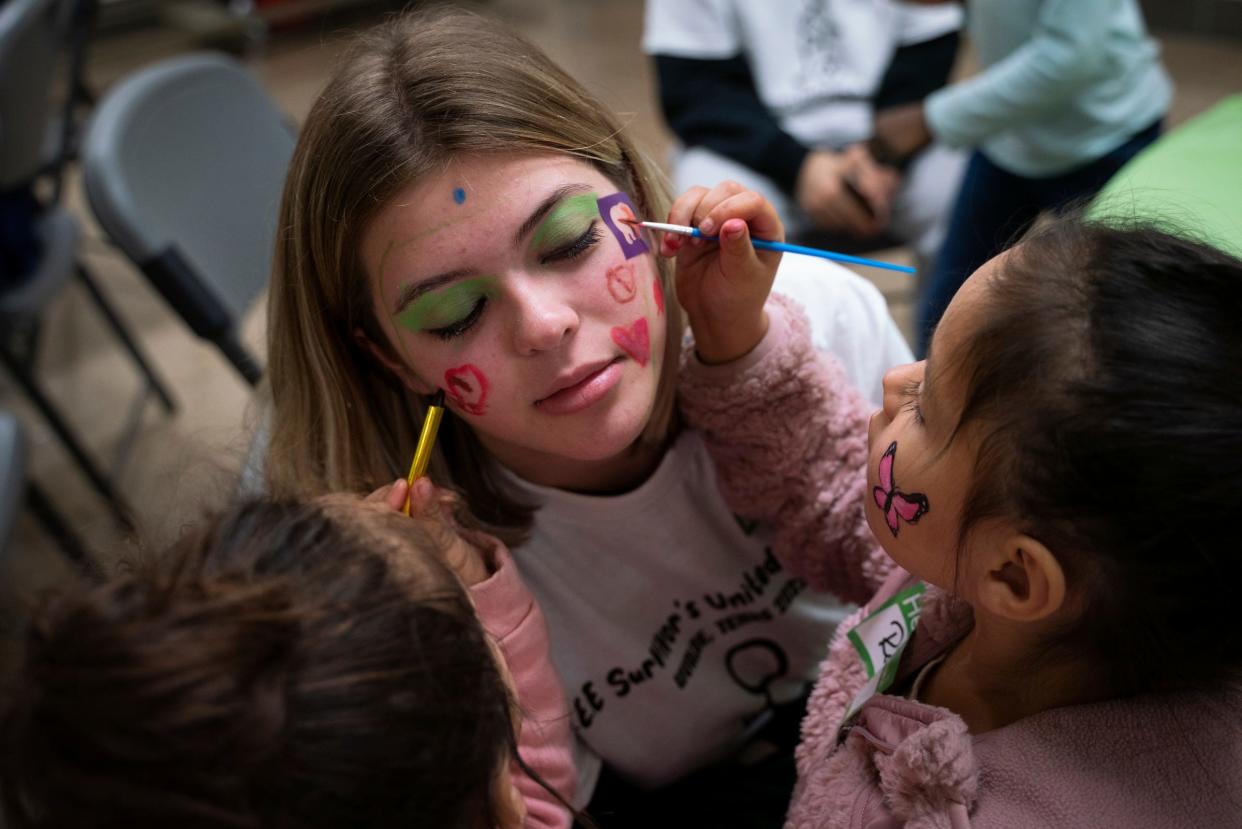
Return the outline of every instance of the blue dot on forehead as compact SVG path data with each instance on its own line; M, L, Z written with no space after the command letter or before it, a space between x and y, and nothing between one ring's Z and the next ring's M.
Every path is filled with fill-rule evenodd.
M455 202L460 205L466 200L466 193L464 189L460 187L454 189L453 196Z

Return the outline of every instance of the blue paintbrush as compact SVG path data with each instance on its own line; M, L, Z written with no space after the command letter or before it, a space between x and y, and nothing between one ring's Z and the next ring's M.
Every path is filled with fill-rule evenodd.
M806 255L835 261L879 268L912 274L916 272L914 268L841 253L786 243L755 239L751 239L752 245L759 249ZM695 237L715 242L719 237L705 236L697 229L689 226L646 221L633 222L646 228Z

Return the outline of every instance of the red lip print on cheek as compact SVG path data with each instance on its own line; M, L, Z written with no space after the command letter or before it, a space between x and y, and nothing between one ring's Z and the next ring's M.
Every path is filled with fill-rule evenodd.
M658 313L662 315L665 307L664 302L664 296L661 284L658 276L653 279L653 294Z
M464 412L475 416L485 414L488 392L488 382L481 370L471 364L467 364L446 370L444 376L447 396Z
M645 367L649 360L650 351L648 325L645 318L640 318L628 327L620 326L611 329L611 337L616 344L641 366Z
M626 303L632 300L636 294L636 285L633 267L628 263L623 263L608 269L606 276L609 292L618 303Z

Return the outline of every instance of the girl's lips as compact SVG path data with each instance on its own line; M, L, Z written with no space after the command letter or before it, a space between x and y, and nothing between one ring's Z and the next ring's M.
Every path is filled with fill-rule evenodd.
M543 413L555 415L566 415L578 412L600 401L618 384L622 374L622 358L618 357L577 382L535 402L535 406Z

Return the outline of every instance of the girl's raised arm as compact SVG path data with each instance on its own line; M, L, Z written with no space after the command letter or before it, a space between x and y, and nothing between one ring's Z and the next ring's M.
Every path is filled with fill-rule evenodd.
M717 476L727 503L740 516L770 524L775 536L773 553L815 589L827 590L850 602L867 601L894 565L874 539L865 516L868 407L832 356L817 351L811 343L807 318L795 302L774 294L766 306L770 325L762 342L746 356L725 365L705 365L686 348L678 398L689 425L701 432L717 467Z

